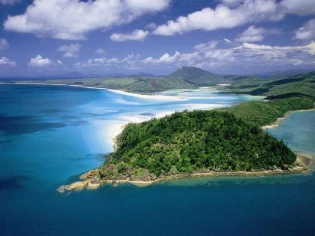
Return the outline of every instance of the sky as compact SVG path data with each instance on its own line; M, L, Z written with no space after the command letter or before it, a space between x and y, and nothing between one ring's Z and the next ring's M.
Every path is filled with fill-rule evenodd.
M0 0L0 77L48 76L70 73L75 71L85 75L98 75L151 73L157 75L169 74L182 66L195 66L218 74L249 74L298 69L315 69L315 0L83 0Z

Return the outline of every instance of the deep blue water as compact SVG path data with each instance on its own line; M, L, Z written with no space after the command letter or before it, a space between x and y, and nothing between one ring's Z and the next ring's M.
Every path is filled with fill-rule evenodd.
M82 191L69 194L60 194L55 191L58 186L76 180L80 174L102 164L104 154L112 151L110 133L113 128L129 121L149 118L178 110L232 105L253 98L248 96L222 95L205 89L194 91L174 91L161 94L180 97L180 100L142 98L114 93L108 91L56 86L22 85L0 85L0 235L164 235L314 235L315 199L315 174L248 178L213 178L167 182L148 187L120 186L105 186L95 191ZM292 149L313 155L315 151L314 143L315 111L305 113L294 113L277 128L268 131L273 135L284 140Z

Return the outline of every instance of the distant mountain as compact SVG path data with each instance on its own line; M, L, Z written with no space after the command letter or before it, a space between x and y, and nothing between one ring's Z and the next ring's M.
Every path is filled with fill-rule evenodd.
M220 83L224 83L228 82L223 75L214 74L208 71L199 68L193 67L188 67L184 66L182 67L181 67L176 71L167 76L167 77L172 78L180 78L190 83L201 86L204 85L212 85Z

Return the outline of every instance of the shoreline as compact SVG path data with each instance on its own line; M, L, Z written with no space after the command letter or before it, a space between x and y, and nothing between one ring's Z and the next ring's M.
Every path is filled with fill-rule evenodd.
M278 119L274 122L268 125L263 126L261 127L263 130L268 129L277 128L283 120L285 120L292 114L296 112L306 112L315 111L315 108L310 109L302 110L290 111L284 114L284 116L277 118Z
M165 95L147 94L142 94L127 92L122 90L118 90L100 87L86 86L82 85L66 84L59 84L34 82L21 82L9 83L5 82L0 84L10 84L15 85L13 84L22 85L38 85L57 86L65 86L83 88L90 89L103 90L122 95L124 95L139 98L157 100L168 100L172 101L176 100L188 100L187 98L181 97L169 96Z
M99 188L104 185L108 184L116 186L122 184L130 184L141 187L149 186L155 184L168 181L177 180L181 180L197 178L227 177L259 177L279 175L285 175L303 173L307 173L312 165L313 167L315 163L315 159L308 155L301 153L296 153L297 157L296 166L290 169L286 170L279 169L269 170L249 171L251 172L243 171L209 171L190 173L182 173L163 177L152 180L142 181L144 180L131 180L130 178L113 180L111 179L100 179L98 176L98 169L94 169L85 173L80 176L80 181L78 181L68 185L62 185L56 190L61 193L84 190L85 189L90 190L94 190Z

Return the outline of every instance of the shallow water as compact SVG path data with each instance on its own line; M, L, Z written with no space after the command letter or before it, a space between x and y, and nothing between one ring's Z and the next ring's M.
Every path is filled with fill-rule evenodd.
M315 179L313 174L254 178L220 178L187 180L168 182L141 188L128 185L122 185L118 187L106 186L98 190L74 192L68 195L58 194L55 190L58 186L76 180L80 174L102 164L104 154L112 151L111 129L132 120L137 121L183 109L209 108L231 105L254 98L246 96L219 94L214 91L204 89L195 91L173 91L161 94L174 97L161 100L124 95L107 91L59 86L19 85L0 85L0 235L168 235L254 235L313 235L315 228L313 221L315 214ZM311 154L315 153L314 148L315 138L312 132L306 132L315 126L311 113L294 113L276 129L268 130L271 134L284 140L293 149Z
M292 150L305 153L315 158L315 111L311 111L301 112L295 112L290 114L288 118L280 122L280 126L269 130L267 130L270 134L276 137L285 141Z

